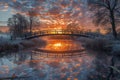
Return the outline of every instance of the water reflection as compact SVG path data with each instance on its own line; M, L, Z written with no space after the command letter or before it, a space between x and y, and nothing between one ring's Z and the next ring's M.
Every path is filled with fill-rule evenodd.
M30 78L24 80L89 80L88 77L91 77L91 73L94 73L95 71L95 65L94 63L95 57L96 56L85 51L81 57L60 58L56 58L40 57L39 54L35 54L36 52L39 52L39 49L49 50L56 51L76 50L84 49L81 44L81 43L76 41L70 40L61 40L49 39L46 46L41 48L38 47L31 50L23 51L21 51L17 53L12 53L8 55L1 58L0 63L0 78L5 77L10 77L14 74L17 76L30 76ZM80 53L81 55L81 52L77 52L73 54ZM46 52L42 52L42 54L44 53ZM49 54L51 54L50 52ZM37 48L37 51L36 50Z
M36 49L32 51L35 58L36 59L38 59L40 57L47 57L58 58L73 57L76 56L74 57L78 56L78 57L82 55L83 54L85 50L82 46L80 42L74 41L69 39L67 40L53 39L51 40L50 38L47 42L47 45L44 47L40 48L36 48Z
M49 41L48 42L48 43L46 47L45 48L46 50L59 51L64 51L73 50L77 50L81 48L82 50L82 47L80 43L78 45L78 43L71 40L51 40Z

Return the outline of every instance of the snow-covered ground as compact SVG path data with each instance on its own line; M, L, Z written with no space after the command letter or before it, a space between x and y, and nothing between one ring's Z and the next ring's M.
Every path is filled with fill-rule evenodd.
M0 38L9 39L10 39L10 34L6 34L8 33L4 34L6 33L0 33Z

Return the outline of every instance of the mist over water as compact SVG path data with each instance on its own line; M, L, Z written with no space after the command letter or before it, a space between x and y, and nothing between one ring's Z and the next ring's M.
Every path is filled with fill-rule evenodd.
M65 58L67 57L56 57L52 58L48 57L41 57L39 53L35 54L35 50L38 49L42 49L56 51L77 50L75 49L84 49L84 46L83 48L82 43L69 39L56 39L44 38L44 41L45 39L47 43L45 47L36 47L30 50L21 51L17 53L12 53L9 55L2 58L0 58L0 78L6 77L10 77L14 74L19 77L24 76L28 77L28 78L24 80L89 80L88 78L95 75L97 73L96 68L97 67L95 63L97 57L96 57L97 55L87 51L81 52L76 52L80 54L80 56ZM42 53L43 54L46 52ZM51 54L53 53L48 53ZM58 54L60 54L59 52Z
M97 76L96 75L106 76L107 70L104 70L109 67L105 67L108 63L108 58L106 57L102 58L101 55L101 53L97 53L93 51L89 51L84 47L83 43L77 40L76 37L66 36L68 37L64 36L60 37L61 36L53 36L51 37L43 38L43 39L46 43L45 45L41 47L41 45L39 46L34 47L30 49L20 51L16 53L11 53L7 55L0 58L0 78L8 77L12 77L13 75L14 74L19 77L24 76L29 78L24 79L27 80L90 80L89 78L95 79L93 78ZM85 50L82 52L78 52L80 51L73 53L74 54L70 57L61 57L60 53L56 53L62 51L70 51L83 50L81 49ZM48 56L41 56L41 54L52 54L51 51L54 51L56 56L56 54L59 54L60 56L52 57L52 58ZM44 49L44 52L41 52L41 50L43 51ZM66 54L70 54L72 53L68 53ZM37 42L36 43L37 45ZM45 52L46 51L48 52ZM99 68L101 69L98 69Z

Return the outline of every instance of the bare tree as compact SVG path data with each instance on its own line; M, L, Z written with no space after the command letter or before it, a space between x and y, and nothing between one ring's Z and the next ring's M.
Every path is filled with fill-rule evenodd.
M22 37L23 33L27 32L28 21L27 20L24 16L18 13L12 16L12 17L8 19L8 25L10 28L10 32L14 38L18 37Z
M30 33L32 33L32 31L33 27L38 26L40 25L39 16L38 18L38 13L36 11L32 10L31 9L28 13L29 19Z
M99 24L102 25L107 26L105 25L111 24L111 26L114 38L116 39L117 37L116 24L117 20L116 22L117 18L117 11L120 7L120 5L119 7L120 3L119 0L97 0L93 2L95 2L94 5L95 3L94 8L95 15L94 22L99 25Z

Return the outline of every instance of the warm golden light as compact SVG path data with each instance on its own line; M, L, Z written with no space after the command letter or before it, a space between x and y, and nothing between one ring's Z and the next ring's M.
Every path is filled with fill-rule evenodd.
M78 48L79 44L74 43L70 40L65 41L67 40L59 40L61 41L57 40L52 40L50 41L49 41L47 45L44 49L46 50L57 51L63 51L72 50L76 50L80 48L79 46Z
M0 28L0 32L3 32L4 33L9 31L9 27L3 26L1 27Z
M52 49L59 51L60 50L61 51L62 49L63 51L66 45L65 44L65 43L56 42L51 45Z
M52 46L56 47L61 47L63 45L61 43L57 43Z

